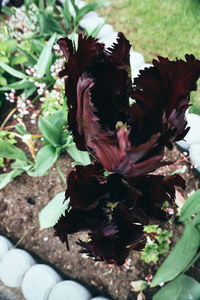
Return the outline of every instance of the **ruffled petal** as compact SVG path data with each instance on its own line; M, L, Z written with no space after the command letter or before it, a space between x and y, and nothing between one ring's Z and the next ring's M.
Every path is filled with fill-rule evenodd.
M147 68L140 72L140 76L134 80L134 91L131 97L137 102L132 105L132 113L130 122L132 125L131 140L132 144L137 145L147 141L153 134L160 133L160 137L158 141L158 152L165 146L170 147L172 142L182 139L186 134L188 132L187 123L185 119L185 112L189 105L190 96L190 92L196 90L196 82L200 75L200 61L196 59L193 55L186 55L186 61L181 60L171 61L168 58L158 57L158 60L153 60L153 67Z

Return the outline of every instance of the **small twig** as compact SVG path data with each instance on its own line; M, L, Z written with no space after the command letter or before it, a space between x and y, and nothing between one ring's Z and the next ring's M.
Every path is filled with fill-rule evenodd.
M30 229L27 229L24 233L23 235L15 245L14 248L18 247L20 243L21 243L28 233Z
M11 111L3 122L0 128L0 130L4 130L3 129L5 125L8 121L12 115L13 115L17 108L15 108L12 110Z

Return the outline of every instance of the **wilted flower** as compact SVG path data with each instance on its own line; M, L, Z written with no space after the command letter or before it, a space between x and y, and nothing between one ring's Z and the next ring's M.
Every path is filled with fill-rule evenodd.
M146 242L143 233L143 226L150 224L159 224L168 220L171 216L162 208L165 200L172 204L175 197L175 186L185 187L185 182L179 175L165 176L149 174L158 168L169 163L163 159L165 146L172 148L172 142L183 139L189 129L185 117L185 112L189 105L190 92L196 89L196 82L200 75L200 62L191 55L186 55L186 61L181 60L171 61L161 57L153 61L153 66L140 72L140 76L132 84L130 74L129 52L131 46L122 33L119 33L118 40L111 48L106 49L103 44L91 37L87 38L80 35L77 51L69 38L60 39L58 43L67 61L64 70L60 72L60 76L65 78L65 90L68 101L69 113L69 127L79 150L88 150L94 158L94 163L87 166L77 166L68 176L68 187L66 193L66 198L70 197L70 208L55 226L55 232L63 242L67 242L67 234L83 230L89 230L89 240L77 242L85 252L99 260L103 260L109 263L123 264L131 250L141 250ZM130 105L130 98L135 101ZM103 173L106 168L108 176Z

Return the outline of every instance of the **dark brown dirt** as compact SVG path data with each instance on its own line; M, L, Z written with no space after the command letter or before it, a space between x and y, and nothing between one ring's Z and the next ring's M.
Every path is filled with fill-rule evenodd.
M50 174L44 177L32 178L25 174L17 178L0 192L0 233L8 237L15 243L23 237L19 246L27 250L40 259L48 263L61 272L63 276L76 279L93 289L94 287L94 293L98 292L111 297L117 300L132 300L137 299L137 294L131 291L131 281L145 278L152 269L153 274L160 263L157 265L151 266L146 264L140 260L140 254L136 252L132 253L129 258L130 265L127 267L124 266L119 268L115 266L111 267L104 263L94 262L91 258L86 258L79 253L79 248L75 242L78 238L85 234L76 234L69 237L70 248L70 252L67 251L65 245L61 244L58 238L54 236L53 229L39 231L38 215L39 211L59 192L65 190L65 186L58 175L57 170L53 167ZM179 165L187 164L187 169L183 175L187 182L187 187L184 196L186 197L188 192L198 188L198 181L194 174L190 169L188 163L182 162L178 165L174 165L164 170L165 173L170 173L179 168ZM61 169L66 176L71 168L71 160L67 155L63 155L59 162ZM174 224L174 242L178 239L183 229L182 226ZM154 289L145 289L146 300L151 299L156 290ZM174 159L180 158L180 152L175 148L168 156ZM195 277L200 277L198 270L194 269ZM30 198L34 199L35 204L30 204Z

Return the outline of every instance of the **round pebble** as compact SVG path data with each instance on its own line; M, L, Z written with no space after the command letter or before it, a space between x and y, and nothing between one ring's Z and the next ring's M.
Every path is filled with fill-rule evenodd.
M11 249L13 245L12 244L8 239L3 236L0 236L0 261L6 253Z
M92 298L89 300L109 300L109 299L101 296L97 296L99 297Z
M28 271L25 275L22 284L22 291L24 296L26 300L47 300L50 292L53 287L61 280L61 278L56 272L54 269L46 265L40 264L36 264L28 270Z
M104 18L100 17L98 15L96 16L86 17L82 19L79 23L79 24L82 28L86 28L88 30L92 30L96 28L96 27L104 22Z
M78 283L74 281L70 280L66 280L59 283L54 287L50 293L48 300L87 300L91 298L91 294L90 293L85 287Z
M134 51L133 50L131 47L130 54L130 59L131 71L134 72L136 70L140 69L141 66L145 63L143 55L141 53Z
M190 113L187 115L187 119L188 125L190 128L189 132L188 133L185 137L184 139L186 143L191 144L189 145L200 143L200 116L192 113Z
M0 277L4 284L10 287L19 287L21 284L24 276L27 271L35 262L34 260L29 253L24 250L18 249L12 249L5 254L0 263Z
M114 32L114 31L113 27L109 24L105 24L101 29L98 34L97 37L99 39L100 39L105 36Z
M200 143L196 144L194 144L190 146L189 151L190 159L193 164L194 164L195 170L196 168L199 173L200 171Z
M118 33L116 32L111 32L110 34L106 35L99 39L100 42L104 43L106 48L108 48L112 46L114 42L115 43L116 43L118 35Z

